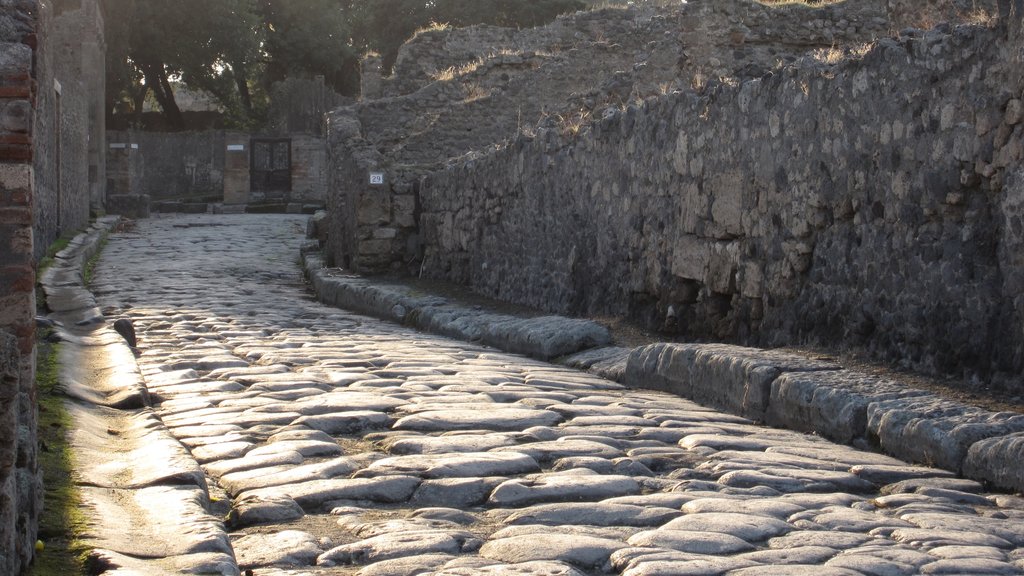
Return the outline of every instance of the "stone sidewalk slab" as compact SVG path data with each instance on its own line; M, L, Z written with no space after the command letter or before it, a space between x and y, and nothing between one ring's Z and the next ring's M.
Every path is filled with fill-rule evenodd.
M58 378L69 399L65 402L74 423L68 437L76 461L80 463L76 479L86 510L87 532L82 539L89 552L93 573L117 576L142 576L191 573L236 576L240 574L223 522L211 515L207 478L187 449L171 435L149 407L151 401L134 353L124 338L107 325L90 291L84 286L83 267L99 251L106 236L121 221L117 216L99 220L56 255L54 263L39 277L62 343L58 350Z
M437 296L425 295L407 286L371 280L337 270L324 268L320 256L306 253L303 257L306 272L319 299L325 303L418 328L433 333L488 345L507 351L525 354L535 358L546 360L609 344L612 338L607 329L595 322L555 316L524 318L492 312Z

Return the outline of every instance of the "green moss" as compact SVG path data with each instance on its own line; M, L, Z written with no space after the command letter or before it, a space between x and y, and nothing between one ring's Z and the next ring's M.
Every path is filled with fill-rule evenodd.
M84 558L87 551L78 538L85 532L86 520L81 511L81 498L72 475L74 463L67 436L72 426L71 418L64 404L65 398L60 387L57 362L57 346L40 340L38 344L37 381L39 404L39 430L40 444L39 461L43 476L45 491L43 512L40 521L39 538L46 548L38 554L30 572L30 576L72 576L84 574Z
M95 270L101 255L108 241L107 235L100 240L98 248L94 256L85 263L83 271L83 279L86 287L91 285Z

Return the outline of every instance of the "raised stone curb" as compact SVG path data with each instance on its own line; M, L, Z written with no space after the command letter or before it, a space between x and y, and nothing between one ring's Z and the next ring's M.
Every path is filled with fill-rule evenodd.
M940 398L928 392L909 388L901 383L843 369L837 364L780 352L714 344L659 344L637 348L630 354L623 383L632 387L667 391L781 427L815 433L838 442L875 446L891 455L904 460L943 468L1003 489L1024 491L1020 462L1024 454L1024 414L995 413Z
M837 370L841 367L833 362L815 360L793 354L716 344L666 344L662 343L639 348L632 352L628 360L624 383L629 386L667 391L756 420L764 420L769 404L772 383L783 373L800 373Z
M321 302L418 328L425 331L484 344L510 352L519 353L543 360L548 360L584 350L607 345L612 341L608 330L595 322L555 316L524 318L491 312L454 303L442 297L417 294L414 289L400 285L388 285L334 269L323 268L321 258L314 254L304 254L305 270L314 290Z
M101 218L57 255L53 264L39 278L61 340L58 359L61 386L69 398L67 405L74 424L69 439L79 469L75 471L90 525L84 543L96 549L90 554L90 573L146 575L196 573L236 576L240 573L222 522L208 513L209 497L205 476L187 450L167 430L149 409L149 396L133 352L123 338L106 323L83 279L84 266L101 248L103 238L120 222L118 217Z

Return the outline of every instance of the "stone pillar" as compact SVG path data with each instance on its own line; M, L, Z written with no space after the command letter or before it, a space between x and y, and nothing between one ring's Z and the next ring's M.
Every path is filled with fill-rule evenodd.
M225 138L225 144L226 148L223 192L225 204L240 205L248 204L250 197L250 177L251 139L250 135L242 133L226 133Z
M35 346L34 322L35 308L35 278L33 216L35 187L33 131L38 69L37 48L43 37L47 6L27 0L0 10L0 574L19 574L26 569L33 556L42 494L37 461L37 405L34 382Z

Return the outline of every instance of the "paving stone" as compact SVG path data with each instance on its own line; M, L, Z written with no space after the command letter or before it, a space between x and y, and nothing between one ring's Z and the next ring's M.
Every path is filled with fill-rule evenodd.
M802 506L774 499L764 499L742 500L719 498L700 498L682 504L681 510L687 514L728 512L770 517L783 521L792 515L805 510Z
M451 410L422 412L401 418L395 423L394 428L432 432L465 429L476 429L502 431L516 430L539 425L553 425L562 421L562 416L554 412L542 410L504 408L483 411L475 410Z
M453 508L436 507L434 508L421 508L416 510L411 513L411 517L446 521L461 525L468 525L476 523L479 519L477 516L471 513Z
M697 532L711 532L731 535L748 542L759 542L791 531L793 527L782 521L764 517L733 513L696 513L677 518L665 524L661 529Z
M326 566L360 564L375 562L402 557L443 554L451 555L474 551L480 548L482 541L473 534L463 531L449 531L428 530L415 532L407 532L391 535L383 535L336 547L320 555L317 559L317 564Z
M886 559L864 554L842 554L824 563L826 567L848 569L867 576L910 576L919 573L916 565Z
M834 557L837 553L836 549L820 546L799 546L786 548L777 548L744 553L737 557L763 565L772 566L789 565L793 564L808 565L821 564Z
M237 528L260 524L283 523L303 517L304 513L301 507L293 500L286 496L245 496L236 500L226 520L227 525Z
M386 503L404 502L409 499L420 483L420 478L408 476L384 476L370 479L341 479L319 480L277 487L257 489L241 493L242 497L248 496L268 498L286 496L292 498L305 510L316 510L331 501L342 500L365 500Z
M505 477L489 477L487 478L449 478L423 481L412 496L411 502L418 506L438 506L471 507L484 504L495 487L505 481Z
M909 479L955 477L953 473L946 470L913 466L901 465L858 465L851 468L851 472L865 480L879 486L897 483Z
M623 456L624 452L605 443L581 439L560 438L559 440L544 442L537 442L494 448L492 452L516 452L528 455L540 464L546 464L561 458L577 456L583 456L605 458L611 459Z
M884 495L916 492L922 488L932 488L961 491L971 493L978 493L983 490L983 486L977 481L959 478L947 477L927 477L923 478L913 478L897 482L884 486L879 490Z
M817 530L802 530L791 532L785 535L769 539L768 544L770 548L786 548L806 546L821 546L839 550L855 548L875 539L874 537L863 533L834 530L827 531Z
M469 567L461 567L446 568L423 575L425 576L585 576L587 575L568 564L560 562L536 561L517 564L499 564Z
M402 455L415 454L447 454L453 452L485 452L497 448L517 445L516 435L503 433L485 434L468 436L422 436L398 438L384 443L385 449L390 453Z
M380 459L361 471L360 475L372 476L394 474L416 474L428 479L503 476L536 472L541 469L535 460L525 454L512 452L508 453L488 452L484 453L465 453L430 455L402 456Z
M357 463L346 457L341 457L324 462L292 467L278 467L273 471L266 469L258 469L228 474L221 477L217 482L230 494L238 494L245 491L256 489L317 480L324 480L348 475L360 468Z
M443 520L433 520L425 518L408 518L378 521L365 521L366 514L340 516L337 524L356 537L364 539L389 534L408 532L459 530L460 526L455 523Z
M776 468L770 468L760 471L735 471L724 474L717 481L728 486L746 488L765 486L784 493L803 492L835 492L839 491L856 492L865 492L874 491L874 485L850 473L821 470L807 470Z
M665 528L642 532L630 538L627 543L632 546L664 548L689 553L711 555L724 555L750 551L756 548L746 541L730 534L717 532L703 532Z
M1024 547L1024 523L1008 522L1002 519L974 516L926 513L900 514L902 520L925 529L950 530L988 534L1000 537L1017 547Z
M242 457L256 445L251 442L245 441L236 441L234 442L226 442L201 446L191 450L192 456L201 464L207 463L220 460L235 459Z
M793 521L797 516L804 516L810 519L816 524L827 530L858 532L867 532L880 528L912 528L916 526L910 522L874 513L839 507L828 507L818 511L810 511L804 514L798 514L789 520Z
M355 576L416 576L440 568L455 557L447 554L422 554L416 556L399 558L377 562L363 568L357 572Z
M561 501L595 501L613 497L640 493L641 485L631 477L617 476L547 474L533 477L506 481L495 488L488 499L488 503L495 506L518 507L544 502Z
M251 534L231 541L240 568L247 569L276 565L293 566L313 566L321 552L316 537L305 532L297 531L285 531L271 534Z
M729 558L712 558L683 561L661 561L639 562L634 566L623 572L623 576L676 576L683 574L690 576L716 576L727 573L732 574L737 570L758 565L754 563L737 557ZM771 573L776 574L774 568Z
M665 508L605 503L563 503L535 505L512 513L504 520L508 524L549 524L553 525L568 524L582 524L598 526L659 526L682 513L677 510Z
M968 532L953 530L921 529L902 528L891 532L889 536L895 541L918 547L926 546L930 547L952 545L973 545L1009 549L1014 545L998 536L977 532Z
M480 551L481 556L513 564L544 560L565 562L581 568L599 568L605 564L612 553L624 545L622 541L575 534L571 535L549 534L540 539L535 535L517 536L492 540L484 544Z
M1002 575L1011 576L1020 574L1019 568L1005 562L986 558L961 558L950 560L940 560L921 567L921 574L954 574L961 575L966 574L979 575Z
M825 567L814 565L788 565L784 566L773 566L770 573L774 576L863 576L860 572L843 568L831 567ZM765 573L765 568L761 567L750 567L729 572L729 576L759 576Z
M334 442L328 442L313 440L281 441L268 444L253 449L246 455L254 458L256 457L287 453L296 452L307 458L318 457L328 457L341 455L343 452L342 448Z
M391 419L388 415L380 412L361 411L342 412L312 416L304 416L295 420L293 424L306 426L333 435L343 435L358 434L370 429L377 429L385 427Z
M1003 561L1008 557L1003 551L996 548L977 546L939 546L928 551L929 554L940 559L975 558L984 558Z

